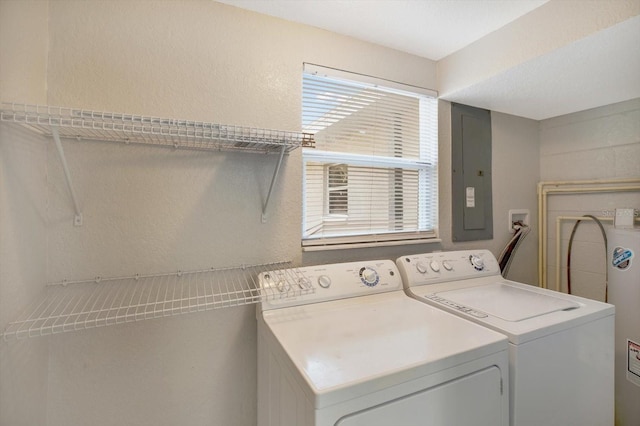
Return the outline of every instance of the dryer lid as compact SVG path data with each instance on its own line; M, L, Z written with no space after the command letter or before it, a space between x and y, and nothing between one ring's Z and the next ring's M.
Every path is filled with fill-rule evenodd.
M505 321L516 322L546 315L553 312L576 309L581 306L576 302L551 296L551 295L531 291L497 282L492 284L441 292L436 293L441 297L458 304L481 311L487 314L501 319Z

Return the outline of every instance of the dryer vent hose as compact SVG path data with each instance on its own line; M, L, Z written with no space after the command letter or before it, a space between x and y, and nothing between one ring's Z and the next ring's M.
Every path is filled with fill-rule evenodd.
M511 263L515 252L530 230L528 226L521 222L514 223L514 228L516 231L514 235L507 244L501 253L498 260L502 276L506 278Z

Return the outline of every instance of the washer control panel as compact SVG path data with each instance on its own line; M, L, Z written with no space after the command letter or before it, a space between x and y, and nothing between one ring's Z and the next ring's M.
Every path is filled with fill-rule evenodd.
M463 250L461 251L438 252L404 256L397 259L396 263L406 287L428 284L433 284L485 276L500 275L499 265L493 254L487 250Z
M261 304L263 310L321 302L367 295L397 290L402 292L403 286L401 276L395 263L389 259L373 261L332 264L287 269L265 272L259 275L260 288L266 297ZM313 291L295 291L299 289L304 290L310 289Z

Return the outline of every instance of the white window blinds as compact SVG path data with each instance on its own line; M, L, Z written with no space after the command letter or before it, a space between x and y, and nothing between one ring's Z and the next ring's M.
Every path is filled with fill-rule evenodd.
M313 136L315 148L303 148L304 175L303 214L303 246L321 246L432 238L437 237L437 100L431 96L328 76L314 71L303 74L303 131Z

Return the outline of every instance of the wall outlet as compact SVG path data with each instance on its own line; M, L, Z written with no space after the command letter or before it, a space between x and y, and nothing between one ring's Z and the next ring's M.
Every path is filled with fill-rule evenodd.
M527 226L530 226L530 213L528 209L512 209L508 211L508 219L509 217L508 228L510 233L515 233L515 224L520 223Z

